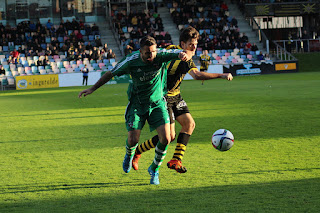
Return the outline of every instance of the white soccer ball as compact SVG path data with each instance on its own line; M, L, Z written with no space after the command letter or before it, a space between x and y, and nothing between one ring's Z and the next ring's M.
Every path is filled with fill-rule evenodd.
M233 146L234 142L234 137L232 133L228 130L224 129L220 129L216 131L215 131L212 136L212 144L214 148L220 151L226 151L230 149Z

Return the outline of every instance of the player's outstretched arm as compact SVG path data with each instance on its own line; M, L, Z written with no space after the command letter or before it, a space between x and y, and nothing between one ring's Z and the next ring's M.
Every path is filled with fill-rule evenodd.
M224 74L217 73L213 73L201 72L197 69L193 69L188 73L196 80L208 80L218 78L222 78L230 81L234 78L233 77L231 73L222 73Z
M84 97L92 93L106 83L111 79L112 79L113 75L111 72L112 71L109 71L105 73L93 86L88 89L86 89L80 92L78 96L80 98L81 98L83 94Z

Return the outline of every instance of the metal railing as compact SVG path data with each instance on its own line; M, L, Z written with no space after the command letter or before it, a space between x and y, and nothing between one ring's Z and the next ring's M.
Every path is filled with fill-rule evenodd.
M297 53L302 52L319 52L320 50L320 39L294 39L290 40L280 40L274 41L281 46L286 50L289 52L293 52Z
M249 23L252 28L253 32L254 30L259 39L259 42L263 44L263 46L266 50L269 55L270 49L269 40L263 31L255 20L254 17L252 17L249 19Z
M283 61L290 60L296 60L297 62L297 58L296 58L289 52L284 48L282 47L274 41L271 42L275 45L275 57L279 60Z

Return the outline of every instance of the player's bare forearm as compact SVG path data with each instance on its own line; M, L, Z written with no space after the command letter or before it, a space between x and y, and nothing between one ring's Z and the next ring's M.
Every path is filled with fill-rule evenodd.
M105 84L112 79L113 75L112 75L111 71L107 71L95 84L91 87L93 91L97 90L99 88L103 85Z
M231 81L233 78L232 74L230 73L222 73L224 74L217 73L213 73L201 72L197 70L192 70L190 73L191 76L196 80L208 80L212 79L221 78Z
M105 73L93 86L88 89L84 90L79 93L78 97L81 98L83 94L84 97L92 93L106 83L111 80L113 76L111 72L109 71Z

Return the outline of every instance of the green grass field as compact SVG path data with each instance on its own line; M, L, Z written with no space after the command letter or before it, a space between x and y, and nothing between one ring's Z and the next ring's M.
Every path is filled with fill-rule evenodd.
M149 185L147 169L154 156L154 151L143 154L140 160L140 169L126 174L122 171L122 162L125 152L124 146L127 133L125 128L123 115L127 104L126 84L104 86L93 94L81 100L76 97L83 87L39 90L15 91L0 92L0 212L291 212L318 212L320 208L320 80L320 72L301 73L236 77L231 83L221 79L208 81L202 86L200 81L185 81L182 85L182 94L187 103L196 122L196 129L189 143L184 159L184 164L188 169L188 173L180 174L166 168L166 163L172 156L176 142L170 145L167 156L160 170L160 186ZM235 145L228 152L219 152L211 146L211 136L214 131L221 128L229 129L235 135ZM152 137L156 132L150 133L147 124L141 134L141 141Z

